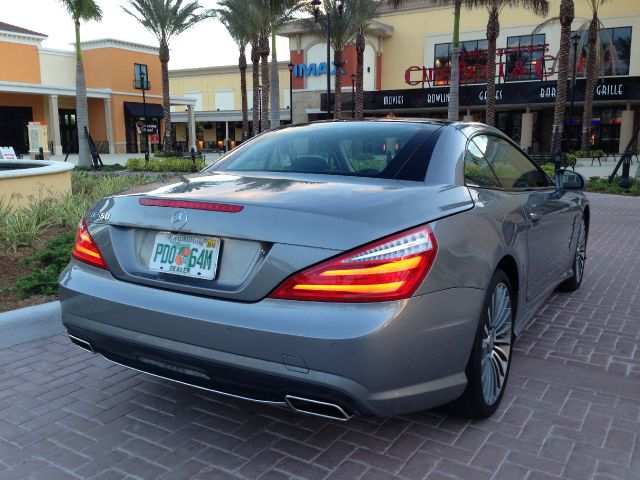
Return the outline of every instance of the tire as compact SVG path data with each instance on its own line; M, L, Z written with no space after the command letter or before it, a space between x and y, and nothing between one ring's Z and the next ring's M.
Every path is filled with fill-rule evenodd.
M558 286L557 289L561 291L572 292L578 290L582 283L584 276L584 270L586 259L586 249L588 237L588 233L584 216L582 216L580 222L576 247L573 263L573 275Z
M514 296L508 276L502 270L497 270L493 276L486 293L472 350L466 369L467 381L466 389L456 403L457 408L460 413L471 418L485 418L491 416L497 409L503 396L506 387L511 364L512 350L514 339L513 321L514 313Z

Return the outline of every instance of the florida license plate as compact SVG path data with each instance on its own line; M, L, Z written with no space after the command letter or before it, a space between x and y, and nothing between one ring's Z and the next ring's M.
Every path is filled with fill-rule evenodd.
M166 232L160 232L156 236L148 268L153 271L211 280L216 276L220 247L220 238L206 237L183 234L177 234Z

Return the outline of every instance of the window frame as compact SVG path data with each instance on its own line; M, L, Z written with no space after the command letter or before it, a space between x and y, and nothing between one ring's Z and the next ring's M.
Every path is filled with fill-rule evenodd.
M540 33L536 34L532 34L514 35L507 37L507 50L504 61L505 71L504 82L512 82L538 80L542 80L545 71L544 58L546 54L546 33ZM542 49L539 61L543 62L542 70L543 74L539 76L535 74L535 67L533 67L533 49L530 53L531 57L527 63L523 67L529 70L528 74L516 76L512 76L511 73L513 65L510 64L510 56L509 49L514 47L509 46L511 40L518 39L518 54L521 55L522 47L522 40L527 37L529 37L531 41L529 44L525 43L525 47L534 48L532 47L542 45ZM543 37L543 40L541 44L538 43L534 44L534 38L539 36Z
M500 135L495 132L479 131L481 132L475 132L472 136L468 137L465 147L463 158L465 165L463 165L463 173L464 185L468 187L500 191L511 192L544 191L542 190L556 189L555 181L535 162L512 140L505 136ZM494 172L500 186L496 187L484 186L468 184L464 175L466 161L466 157L469 143L479 136L493 137L505 141L513 147L527 159L534 167L548 182L549 186L538 187L516 188L508 188L503 186L499 176ZM483 157L492 169L493 171L493 167L491 164L486 158L483 152Z
M578 53L577 60L578 66L583 65L582 70L578 68L576 70L576 78L586 78L586 61L588 46L588 41L585 41L582 46L582 51ZM609 38L614 39L616 30L629 29L630 35L630 48L633 49L633 37L634 29L632 25L605 27L602 31L606 31ZM628 70L627 73L607 73L605 69L604 76L606 78L621 77L629 77L632 73L632 67L633 56L630 49L630 55L627 63ZM588 31L579 32L578 30L572 30L571 33L572 38L576 34L581 35L581 41L583 37L587 37L588 40ZM604 51L603 42L603 36L601 33L600 38L600 45L598 48ZM573 51L573 46L571 46L571 52Z
M434 73L433 84L437 86L450 85L451 81L451 53L453 42L444 42L440 43L434 44L434 52L433 65ZM473 78L466 78L464 73L464 71L460 77L460 83L465 85L482 84L486 83L486 68L487 62L483 66L485 69L484 75L476 70ZM447 46L448 53L446 65L440 67L436 67L436 59L441 58L437 54L438 47L442 47ZM459 40L460 48L466 43L471 43L475 42L476 45L475 52L482 51L478 49L481 42L488 42L486 38L478 38L480 39L463 40ZM436 79L438 70L442 71L442 79ZM485 53L485 58L488 58L488 46L487 49L483 50ZM460 51L460 60L463 61L462 48ZM468 67L476 67L480 64L477 63Z

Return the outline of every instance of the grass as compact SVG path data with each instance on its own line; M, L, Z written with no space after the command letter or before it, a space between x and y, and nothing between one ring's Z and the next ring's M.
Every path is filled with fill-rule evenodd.
M28 247L37 249L34 253L21 259L19 263L32 272L21 278L11 287L6 290L19 299L23 299L36 295L55 295L57 291L57 279L69 260L74 241L76 227L82 217L96 201L105 196L143 184L156 181L165 177L144 175L97 175L75 170L72 174L72 193L45 199L33 199L27 208L13 210L8 203L0 201L0 259L2 253L28 251ZM40 239L53 236L43 247ZM62 229L64 233L56 235Z
M157 181L161 176L131 175L95 175L87 173L74 171L72 175L72 193L48 198L32 198L28 208L13 210L9 203L0 203L0 252L16 252L19 247L33 247L37 245L38 238L52 227L63 227L74 228L83 216L97 200L107 195L128 189L141 184Z

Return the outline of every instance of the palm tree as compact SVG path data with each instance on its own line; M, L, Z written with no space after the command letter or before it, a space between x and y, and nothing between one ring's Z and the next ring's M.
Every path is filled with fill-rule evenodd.
M340 13L337 0L323 0L324 9L331 17L331 29L329 42L334 51L335 79L335 92L334 119L342 119L342 100L341 91L342 81L341 68L344 64L343 59L343 51L348 42L354 37L355 32L348 16ZM324 39L327 31L327 16L325 12L325 15L318 15L318 22L306 19L305 21L309 30L317 32L318 38ZM327 65L327 74L330 75L332 69L331 65ZM313 7L309 6L306 9L313 14ZM328 105L331 99L327 98Z
M586 63L586 80L582 127L581 150L590 150L590 141L591 127L593 112L593 99L595 91L597 73L599 62L602 61L601 49L600 32L604 27L599 19L599 10L601 6L611 0L584 0L592 11L592 17L588 25L588 51ZM610 51L615 52L615 48Z
M251 48L252 76L253 99L252 102L252 124L253 126L252 131L253 137L259 133L260 125L259 126L260 120L260 103L262 100L260 93L260 55L258 41L258 34L254 32L251 41Z
M270 103L271 107L270 116L270 120L273 126L279 126L280 122L280 97L279 74L276 46L276 32L277 28L292 19L294 14L303 7L304 3L300 0L271 0L268 2L270 21L271 47L270 91Z
M464 0L465 4L471 8L483 7L487 9L489 16L486 33L488 43L487 80L486 123L491 126L495 126L495 99L496 51L497 39L500 33L500 27L499 16L504 7L521 7L531 11L537 15L547 16L549 8L549 0Z
M460 55L459 42L459 37L461 13L462 3L472 3L467 0L453 0L454 4L454 18L453 35L451 59L450 88L448 110L448 120L455 121L459 119L459 87L460 83L459 60ZM444 5L449 5L452 0L425 0L424 4L432 4L438 2ZM388 3L395 8L398 8L405 0L388 0Z
M254 99L256 92L256 87L261 93L258 105L254 100L254 108L261 108L262 116L260 128L265 131L270 129L269 101L270 91L270 72L268 60L270 53L271 19L271 0L254 0L252 7L245 13L253 26L252 28L257 36L255 40L256 53L258 56L260 64L260 73L258 82L256 84L256 75L254 70ZM254 51L252 49L252 61Z
M62 4L72 18L75 26L76 70L76 116L79 154L78 165L83 166L88 166L92 164L91 159L91 153L89 148L88 139L85 132L85 127L88 131L88 106L85 77L81 47L80 32L81 21L87 22L93 20L100 21L102 17L102 9L92 0L60 0Z
M183 5L184 0L128 0L128 5L132 10L122 6L122 9L137 20L156 37L159 43L159 55L162 71L162 84L164 119L164 150L172 149L171 134L172 129L171 121L168 64L170 57L169 45L171 40L208 16L197 12L202 8L198 0L192 0Z
M459 44L459 36L462 0L455 0L454 5L454 23L452 47L451 72L450 89L448 111L448 120L453 121L459 120L459 82L460 78L459 65L459 57L460 53Z
M560 23L561 27L560 48L557 58L557 66L558 76L554 115L554 122L552 130L552 147L551 151L555 153L560 151L564 132L567 97L567 86L570 68L570 56L571 34L572 24L575 17L575 13L574 0L561 0L560 6L559 15L544 22L535 29L533 34L537 34L549 25L556 23Z
M364 96L363 87L364 51L366 46L365 41L365 37L369 30L369 24L377 15L378 8L381 2L377 0L347 0L346 5L346 12L347 20L355 31L356 65L355 100L355 118L361 120L364 118L363 111Z
M242 140L245 141L249 136L248 108L247 97L247 80L246 75L247 69L246 48L252 38L251 25L247 20L244 14L250 5L250 0L222 0L218 3L220 8L212 10L211 14L220 20L236 43L239 48L239 59L238 64L240 72L241 82L242 133Z

